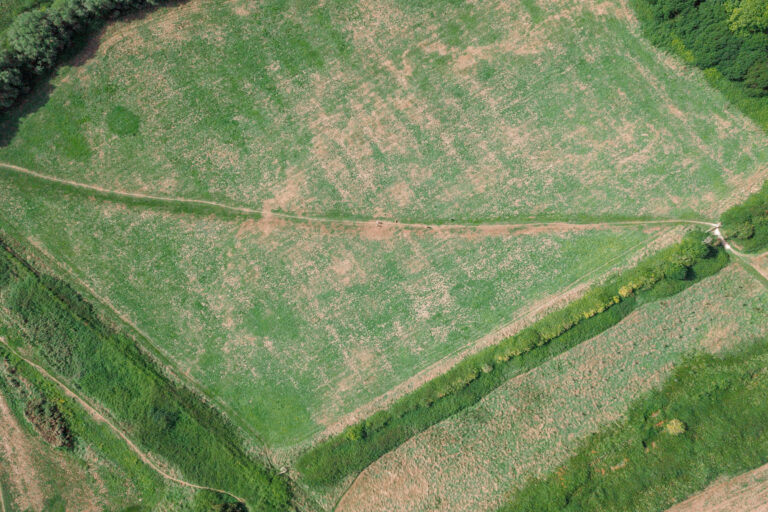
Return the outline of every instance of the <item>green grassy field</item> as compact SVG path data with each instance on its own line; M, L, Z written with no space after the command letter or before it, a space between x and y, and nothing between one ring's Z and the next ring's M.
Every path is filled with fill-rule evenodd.
M619 2L464 3L384 2L375 3L272 1L260 3L195 0L177 7L160 9L135 22L114 24L101 35L93 58L59 72L47 105L22 120L19 131L0 153L0 159L44 172L117 189L209 199L261 208L327 214L426 220L479 220L549 216L713 215L765 179L768 153L761 133L694 74L640 40L628 9Z
M473 408L464 411L419 435L373 464L348 489L336 511L366 511L487 510L502 505L505 496L532 476L545 474L573 452L579 441L605 423L619 418L634 398L658 383L685 354L700 350L716 352L761 338L768 333L765 317L768 306L768 290L737 265L733 264L717 275L696 284L672 298L643 306L612 329L505 385ZM345 489L339 488L323 498L330 507Z
M52 255L76 276L130 318L184 371L230 405L273 446L285 446L301 441L434 363L458 351L536 303L560 291L587 274L595 276L627 261L663 230L645 233L641 228L466 237L374 228L371 234L344 227L328 227L197 217L96 201L73 194L34 194L15 186L11 180L0 180L1 193L8 198L0 212L9 225L25 227L38 251ZM55 220L66 209L66 218Z
M624 2L431 2L263 2L194 0L107 27L88 50L57 72L48 98L38 110L25 105L0 124L0 160L52 176L117 191L211 201L263 211L291 212L334 219L385 219L437 223L565 219L597 222L628 217L712 219L756 189L768 175L768 146L764 134L708 87L704 79L641 40L636 24ZM232 418L286 461L323 432L333 431L381 397L485 342L489 333L522 318L575 285L594 280L636 259L641 252L675 240L672 227L471 228L447 229L225 215L210 209L178 209L48 184L0 169L0 222L7 237L142 332L179 372L221 403ZM438 498L458 505L459 484Z

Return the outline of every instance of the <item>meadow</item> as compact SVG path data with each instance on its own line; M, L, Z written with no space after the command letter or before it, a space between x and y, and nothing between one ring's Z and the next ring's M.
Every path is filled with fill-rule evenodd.
M5 127L0 159L45 173L115 189L219 201L262 209L312 214L436 222L569 217L711 216L744 197L765 179L768 154L761 133L701 78L641 40L630 11L622 2L463 3L436 6L392 0L382 3L271 1L262 3L195 1L156 10L138 20L114 23L97 36L86 54L60 69L44 106Z
M35 252L53 257L59 266L127 316L180 369L230 406L271 447L289 446L309 438L405 380L445 358L467 349L473 342L580 281L586 283L614 267L624 265L657 237L663 242L670 228L592 229L547 233L503 232L493 236L479 235L443 236L422 231L373 227L364 231L342 226L293 225L281 220L224 219L151 210L95 200L75 194L34 194L16 186L12 180L0 180L5 201L0 216L10 226L23 226L35 235L30 241ZM13 238L23 242L24 231Z
M624 1L430 2L390 0L384 2L192 0L110 23L23 102L0 119L0 161L54 178L46 181L0 166L0 236L37 265L71 283L107 319L133 332L136 340L192 388L205 394L264 451L292 471L296 458L319 438L336 433L448 369L460 358L490 345L640 257L679 240L683 230L674 224L611 224L620 220L714 220L758 189L768 175L766 135L695 72L641 38L639 25ZM376 494L381 501L419 509L499 503L503 492L518 483L507 471L516 428L490 424L518 401L516 384L525 375L505 384L481 403L427 430L369 468L341 502L343 507L361 506L356 494L388 481L376 471L407 455L418 460L432 494L419 496L407 488ZM663 337L643 338L645 352L630 347L614 357L644 357L647 364L624 375L619 361L609 367L614 379L599 385L614 407L599 417L606 422L701 338L687 332L667 351L661 305L648 304L630 319L654 310L643 327ZM570 351L531 373L555 372L599 349L592 345ZM476 460L476 433L483 423L498 434ZM751 332L758 320L717 302ZM313 491L324 506L331 507L341 488ZM694 303L675 298L663 304L685 316ZM718 302L700 283L682 294ZM573 440L595 428L597 421L572 427ZM528 407L562 406L533 394ZM723 289L750 281L739 272L733 283L712 278ZM535 443L524 456L540 460L546 450ZM485 480L474 473L487 460L494 461ZM449 481L433 474L454 460ZM392 486L408 486L409 466ZM456 441L444 447L434 432Z

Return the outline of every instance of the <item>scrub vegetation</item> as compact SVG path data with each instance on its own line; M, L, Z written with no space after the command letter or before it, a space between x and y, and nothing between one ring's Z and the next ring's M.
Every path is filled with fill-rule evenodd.
M238 443L240 436L215 410L189 391L171 382L160 373L132 341L109 328L94 314L92 308L72 289L57 279L36 273L3 246L0 273L4 284L1 291L5 307L18 318L27 337L24 347L30 349L48 366L89 397L104 405L127 429L138 444L163 457L180 470L183 475L201 484L223 489L245 498L254 510L284 510L289 507L290 493L287 482L262 462L253 460ZM42 397L34 397L26 402L25 415L48 442L72 447L73 443L66 421L56 405Z
M704 488L718 477L735 475L758 467L768 462L768 404L764 399L768 386L768 374L764 371L768 360L768 343L760 342L752 347L742 347L733 353L720 356L698 355L678 366L660 389L645 396L629 408L627 419L589 438L570 459L544 479L532 481L515 493L514 498L500 511L661 511Z

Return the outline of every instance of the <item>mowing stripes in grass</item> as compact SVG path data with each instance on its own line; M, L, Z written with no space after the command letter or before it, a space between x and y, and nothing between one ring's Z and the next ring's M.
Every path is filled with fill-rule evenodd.
M469 357L450 370L397 401L391 406L348 428L341 434L322 441L299 458L297 466L307 481L316 485L328 485L337 483L347 476L359 472L372 462L417 433L475 403L510 378L533 368L567 349L600 333L617 323L634 309L638 301L653 300L675 294L701 279L717 272L728 262L728 256L722 248L714 248L704 243L705 234L697 231L686 234L683 241L641 261L637 266L614 277L605 284L592 289L584 296L560 310L553 312L516 335Z

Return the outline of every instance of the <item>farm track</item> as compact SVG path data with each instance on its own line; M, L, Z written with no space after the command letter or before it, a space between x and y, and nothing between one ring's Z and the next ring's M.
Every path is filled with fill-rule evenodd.
M7 350L33 368L45 378L57 385L63 392L67 396L78 402L81 406L96 422L105 424L119 436L134 453L148 466L164 478L180 485L200 490L207 490L227 495L242 503L246 503L244 499L233 494L225 490L200 485L177 478L169 474L152 461L150 457L128 438L126 434L113 423L106 415L101 413L87 401L39 365L21 355L9 346L5 338L0 337L0 342Z
M212 201L112 190L97 186L47 175L16 165L0 162L1 167L12 173L55 184L84 191L92 192L109 198L151 202L166 206L199 207L207 208L225 213L247 216L262 219L272 218L304 223L317 223L333 226L370 227L374 226L415 230L435 230L441 233L454 233L461 234L470 231L486 235L497 234L506 230L511 231L518 229L537 228L567 231L574 229L596 229L626 226L642 226L672 224L693 224L714 227L713 223L701 220L683 219L644 219L594 222L560 221L539 222L535 221L512 223L476 223L472 224L460 223L413 223L385 220L366 220L304 215L260 210L248 207L229 205Z

